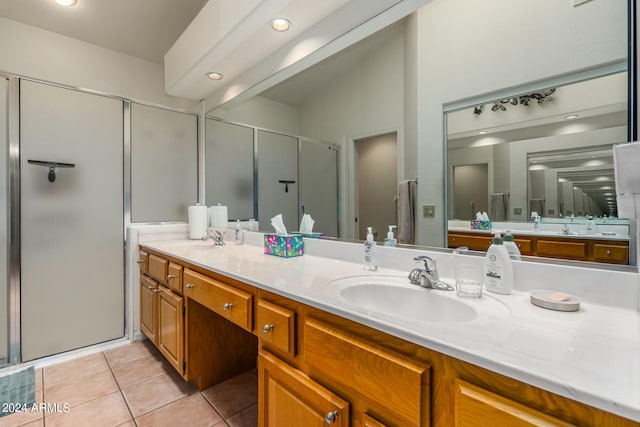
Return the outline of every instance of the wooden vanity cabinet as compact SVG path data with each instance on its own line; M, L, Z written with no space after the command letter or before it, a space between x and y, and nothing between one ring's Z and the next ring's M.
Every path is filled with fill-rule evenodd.
M177 285L182 283L182 266L174 263L169 263L167 259L151 253L147 253L148 267L147 274L140 274L140 329L159 350L180 375L187 379L186 372L186 363L184 355L184 330L185 308L183 296L176 291L182 287Z
M522 255L527 255L554 258L616 264L629 264L629 245L628 241L592 239L569 237L536 236L514 235L514 241L518 246ZM448 248L454 248L466 246L471 250L486 251L491 243L492 236L488 234L457 232L448 232Z
M141 276L141 329L161 350L174 367L201 390L258 366L258 427L341 426L367 427L534 426L640 426L640 424L555 394L327 312L177 260L166 260L182 267L184 295L180 295L145 275ZM240 315L231 317L224 307L230 300ZM164 265L151 257L163 258L149 250L150 267ZM181 300L186 314L180 324ZM179 366L181 348L184 365Z

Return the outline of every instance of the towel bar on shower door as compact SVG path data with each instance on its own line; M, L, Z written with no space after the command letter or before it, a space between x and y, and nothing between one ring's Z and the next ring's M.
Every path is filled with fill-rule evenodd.
M54 182L56 178L56 174L55 171L57 167L64 168L74 168L76 164L51 161L32 160L28 160L28 163L31 164L43 166L48 167L49 170L48 177L49 182Z

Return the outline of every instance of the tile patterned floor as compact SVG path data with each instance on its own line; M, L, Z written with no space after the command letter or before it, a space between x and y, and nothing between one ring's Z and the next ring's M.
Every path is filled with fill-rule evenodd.
M148 427L178 426L201 427L257 427L257 374L255 370L238 376L201 392L180 377L151 343L143 341L122 346L114 349L36 370L36 403L46 403L48 407L44 410L20 412L0 418L0 426L51 427L63 426Z

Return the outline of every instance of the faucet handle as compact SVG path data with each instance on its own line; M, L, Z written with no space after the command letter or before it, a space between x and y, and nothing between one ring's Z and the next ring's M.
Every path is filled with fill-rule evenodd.
M431 258L432 257L426 256L418 256L414 258L414 262L415 261L419 263L421 260L424 264L425 269L429 272L435 272L437 268L436 265L436 261Z

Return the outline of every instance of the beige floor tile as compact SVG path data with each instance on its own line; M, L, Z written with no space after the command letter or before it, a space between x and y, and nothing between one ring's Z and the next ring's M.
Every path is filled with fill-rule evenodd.
M136 360L113 367L113 372L117 382L122 389L128 388L139 383L147 381L152 378L161 375L166 375L171 372L176 372L165 360L159 360L153 356L149 356L144 358Z
M135 421L138 427L171 427L175 426L204 427L212 427L220 423L223 419L207 402L199 393L194 393L135 419Z
M18 426L22 426L33 422L42 421L43 417L43 413L38 411L36 406L36 410L33 406L31 407L25 407L25 410L1 417L0 418L0 427ZM43 394L42 390L36 390L35 395L35 405L37 405L43 401Z
M250 371L232 378L201 392L205 397L223 417L226 419L257 403L258 387L258 378Z
M71 382L58 383L53 385L45 384L44 395L46 402L55 403L67 403L72 407L76 407L87 402L119 390L119 388L111 371L101 371L90 376Z
M110 366L113 367L139 359L151 356L159 358L162 357L159 351L147 339L142 341L139 341L110 350L104 352L106 358Z
M91 355L82 357L69 361L49 366L44 368L43 377L45 384L50 385L66 382L71 382L95 373L110 369L103 353L98 353Z
M41 419L31 422L20 427L44 427L44 418L41 418Z
M123 424L118 425L117 427L136 427L135 421L131 420Z
M256 427L258 424L258 411L257 404L245 409L241 412L225 420L230 427Z
M135 418L175 401L189 394L195 392L195 388L176 374L157 376L145 382L134 385L122 391L132 413Z
M47 427L70 426L115 427L133 419L120 392L118 391L91 401L79 406L70 408L69 412L65 413L45 414L45 423Z

